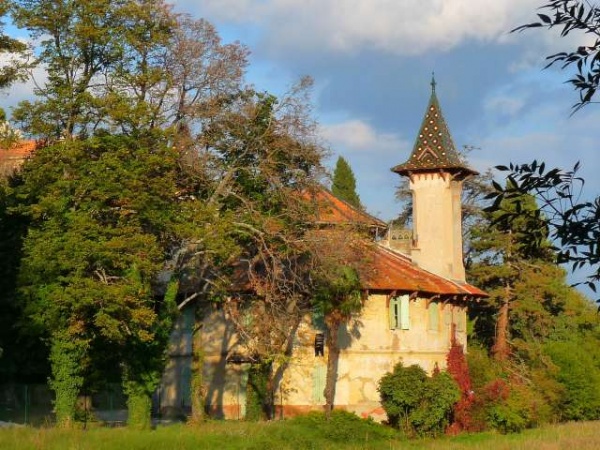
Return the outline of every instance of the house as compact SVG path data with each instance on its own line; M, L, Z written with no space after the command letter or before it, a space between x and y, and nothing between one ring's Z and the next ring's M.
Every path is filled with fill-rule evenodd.
M338 364L335 400L335 407L350 410L360 415L384 419L377 389L379 379L401 359L406 365L419 364L430 373L435 367L444 368L452 338L467 347L466 313L469 303L487 296L484 292L466 283L462 255L461 212L461 195L463 180L477 173L461 162L444 119L432 82L431 97L411 155L405 162L394 167L392 171L409 178L413 197L413 231L387 229L386 224L338 199L324 189L319 195L320 207L315 223L333 226L348 223L359 223L373 230L375 244L365 247L365 259L370 261L370 269L360 276L364 297L364 307L359 317L340 331L338 341L341 351ZM159 393L160 407L190 408L190 383L193 344L201 347L204 357L203 379L206 396L205 406L207 411L218 417L238 419L245 416L246 385L250 361L239 355L235 328L223 310L218 308L206 309L202 315L201 332L193 334L195 313L193 308L186 308L176 326L171 343L169 361ZM285 369L276 380L275 399L276 416L280 418L323 408L327 350L322 349L323 331L309 316L296 330L292 353Z

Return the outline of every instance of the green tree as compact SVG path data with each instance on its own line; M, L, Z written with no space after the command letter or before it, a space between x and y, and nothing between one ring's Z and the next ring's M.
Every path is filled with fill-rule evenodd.
M541 246L533 253L527 243L527 235L537 232L541 241L547 239L547 231L543 224L529 219L525 215L509 224L498 222L494 223L494 215L489 215L488 220L472 230L473 261L469 268L468 275L471 281L486 290L490 295L487 306L493 305L495 320L493 326L487 325L487 330L494 330L492 351L498 360L506 360L510 354L511 310L515 309L517 302L531 301L527 292L518 292L517 286L528 282L540 271L554 269L554 255L547 241L545 246ZM526 196L507 203L502 208L516 210L537 210L537 206L533 197ZM485 320L481 320L479 326L485 326ZM537 298L540 302L545 299Z
M26 75L25 70L27 66L21 58L27 49L24 43L5 34L4 29L4 23L1 19L7 14L10 6L10 2L3 2L0 6L0 54L4 57L12 54L12 58L3 61L3 64L0 68L0 89L6 88L16 81L25 79Z
M229 234L236 243L243 266L243 278L252 288L252 295L240 295L224 305L235 326L247 353L254 356L255 366L251 373L261 378L266 376L266 382L249 379L249 387L262 386L266 391L257 396L264 400L262 406L262 417L271 418L273 409L274 380L278 379L272 368L280 372L284 370L292 350L295 331L309 307L311 256L306 224L315 217L313 208L305 194L315 189L322 169L320 163L323 150L317 143L314 125L306 114L304 96L310 80L305 80L280 100L267 93L243 91L206 126L198 138L211 180L207 191L199 193L229 225Z
M505 188L496 183L494 192L488 196L495 200L488 209L495 212L497 221L506 225L522 216L527 220L543 223L549 230L549 237L556 246L558 251L557 262L562 263L570 263L573 270L585 267L592 269L592 273L585 283L595 292L596 283L600 277L600 258L597 251L597 245L600 235L597 218L600 214L600 198L588 201L581 199L584 180L577 176L579 163L570 171L564 171L558 168L547 170L545 164L535 161L529 164L502 166L496 168L507 173L508 184ZM503 208L504 202L517 200L524 195L531 195L539 201L539 208L534 210L523 209L509 210ZM532 252L546 244L546 240L535 233L528 233L524 242Z
M36 0L15 0L14 17L17 25L30 31L31 39L40 41L36 62L46 67L48 79L36 89L37 101L21 103L12 116L21 123L23 130L37 136L53 140L75 136L84 137L101 128L122 132L132 132L154 127L163 128L176 124L183 128L211 115L219 97L226 97L239 88L246 62L247 50L239 44L222 44L214 28L208 22L173 13L163 0L50 0L41 2Z
M129 417L149 416L149 398L159 380L164 349L173 317L174 296L157 296L153 285L176 238L182 220L193 220L194 210L184 202L176 202L178 188L175 173L179 156L159 134L131 137L105 135L82 141L70 141L40 150L22 171L20 183L15 186L15 195L21 200L16 209L29 219L28 233L24 243L19 282L28 315L44 331L49 343L52 372L51 384L56 394L56 412L59 423L69 425L73 418L76 398L94 363L89 356L96 347L103 346L120 355L124 368L124 383L132 404L140 397L146 398L145 409L131 408Z
M333 194L339 198L346 201L350 204L357 208L362 208L359 196L356 191L356 179L352 169L346 159L339 155L333 175L332 190Z

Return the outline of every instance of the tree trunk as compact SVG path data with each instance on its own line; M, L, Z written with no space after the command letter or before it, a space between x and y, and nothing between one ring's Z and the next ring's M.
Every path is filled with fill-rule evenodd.
M192 359L191 400L191 416L189 422L192 425L198 425L206 419L205 408L205 398L206 394L204 386L204 364L205 356L202 338L201 327L195 327L192 345Z
M341 322L341 315L333 313L325 317L325 322L327 326L326 346L327 348L327 365L326 380L324 392L325 402L325 414L327 419L330 419L334 404L336 384L338 372L339 353L340 353L338 342L338 333Z
M499 361L504 361L508 358L509 352L508 338L509 328L509 317L510 295L511 290L509 285L507 284L505 288L505 295L498 314L496 325L496 331L495 342L492 351L495 359Z

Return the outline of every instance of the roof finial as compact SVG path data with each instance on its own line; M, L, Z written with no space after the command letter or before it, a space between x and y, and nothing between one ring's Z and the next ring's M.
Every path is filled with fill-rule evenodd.
M431 84L430 82L432 89L432 93L435 93L435 89L437 82L436 84L435 78L435 74L432 70L432 75Z

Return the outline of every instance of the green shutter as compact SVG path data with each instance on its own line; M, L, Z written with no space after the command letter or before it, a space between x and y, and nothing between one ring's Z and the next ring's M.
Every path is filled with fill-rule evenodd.
M428 308L429 310L429 330L437 331L439 328L439 304L436 302L431 301Z
M325 404L325 399L324 392L326 381L326 366L322 364L314 366L313 373L313 393L312 397L315 404Z
M399 305L397 297L393 297L389 299L388 317L389 319L389 329L397 329L399 322Z
M409 308L409 295L405 295L400 298L400 328L407 331L410 327Z

